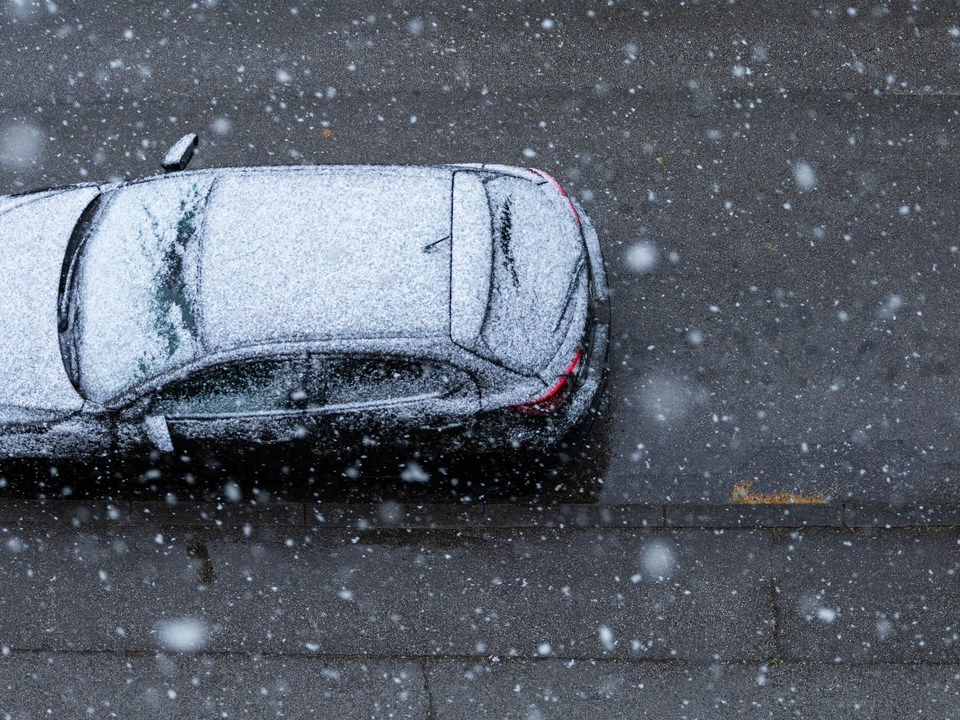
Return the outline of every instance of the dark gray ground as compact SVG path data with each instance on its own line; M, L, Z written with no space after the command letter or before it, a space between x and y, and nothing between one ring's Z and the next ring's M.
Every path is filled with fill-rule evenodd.
M959 466L957 233L960 12L953 3L814 4L759 2L468 3L194 4L101 3L91 7L24 1L5 4L0 39L0 191L153 174L166 147L187 130L202 135L194 167L331 162L420 163L478 161L536 165L552 173L585 204L600 232L614 295L609 404L585 456L549 484L574 486L602 478L601 505L554 516L546 528L536 507L496 504L486 525L469 516L483 505L441 505L435 530L392 503L389 487L368 491L363 508L328 489L320 506L294 504L222 519L183 503L144 524L140 505L77 518L4 504L0 553L0 711L20 717L90 716L483 717L959 717L955 556L957 527ZM719 507L745 479L759 492L824 493L831 506L794 512ZM157 639L164 620L200 622L198 653L177 652ZM656 251L654 268L637 267L644 249ZM316 508L341 520L313 526ZM646 566L671 561L663 580Z
M960 658L959 528L937 526L944 518L858 506L772 508L766 517L744 511L724 518L702 506L699 520L662 506L559 507L519 512L515 505L398 507L389 515L380 507L284 504L238 506L22 501L1 507L0 588L0 708L13 718L53 716L186 717L212 716L476 718L724 717L957 717Z
M600 231L614 293L613 371L608 414L597 431L591 460L571 472L603 478L608 502L726 501L736 481L756 478L756 490L822 491L832 498L954 500L960 462L955 372L957 240L953 232L958 73L959 13L948 2L915 12L899 5L793 7L785 12L780 3L656 3L632 9L623 3L563 10L533 3L507 2L464 9L449 3L376 6L339 3L330 8L203 3L194 9L111 3L84 10L9 5L4 35L6 78L0 85L0 186L6 189L153 174L167 145L190 129L203 137L194 167L315 162L418 163L480 161L535 164L553 173L586 205ZM657 250L658 263L649 273L631 271L627 259L640 242Z

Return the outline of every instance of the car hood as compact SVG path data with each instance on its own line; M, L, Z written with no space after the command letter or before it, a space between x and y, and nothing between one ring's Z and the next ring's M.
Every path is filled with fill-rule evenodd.
M0 198L0 356L0 422L9 414L4 409L16 408L16 413L28 412L30 408L61 412L76 411L82 406L83 400L69 381L61 357L57 328L57 305L60 277L64 254L73 228L84 208L100 192L96 186L62 191L50 191L20 198Z

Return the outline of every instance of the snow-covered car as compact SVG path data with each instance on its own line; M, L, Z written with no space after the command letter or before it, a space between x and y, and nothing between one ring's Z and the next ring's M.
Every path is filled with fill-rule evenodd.
M182 171L197 140L191 135L168 152L165 175L116 184L85 184L0 198L0 461L15 458L76 461L104 467L121 458L166 457L168 465L239 461L253 468L259 454L354 464L384 453L398 460L447 458L455 454L561 454L581 440L592 422L604 384L609 322L607 288L597 235L584 210L544 171L496 165L254 167Z

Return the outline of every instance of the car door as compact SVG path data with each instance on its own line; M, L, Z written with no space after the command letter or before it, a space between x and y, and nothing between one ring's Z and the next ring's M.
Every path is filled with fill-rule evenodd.
M162 388L153 395L145 424L155 443L161 446L164 432L168 434L170 446L164 449L192 457L216 460L224 464L268 455L272 457L288 455L293 462L299 452L298 443L304 436L304 412L291 397L300 380L302 363L293 358L248 360L207 367Z
M473 427L474 416L479 409L479 397L475 383L467 373L449 364L424 359L387 355L354 355L342 356L315 354L310 356L304 377L303 396L312 453L319 456L336 456L346 459L391 458L401 460L425 457L441 457L458 449Z
M0 473L16 459L34 459L51 462L50 467L55 467L63 463L96 466L102 463L109 455L113 440L113 424L105 413L77 411L69 412L6 406L0 405Z

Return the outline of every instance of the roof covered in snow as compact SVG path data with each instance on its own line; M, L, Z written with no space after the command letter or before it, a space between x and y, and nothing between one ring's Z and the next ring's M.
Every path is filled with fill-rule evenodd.
M449 336L451 238L453 169L362 166L324 166L320 167L238 169L180 173L133 183L106 193L80 253L74 303L79 309L78 353L81 388L85 397L104 401L140 381L208 353L270 343L334 339Z
M372 167L316 167L278 173L268 169L226 175L215 182L202 217L198 322L202 340L210 350L275 341L360 337L421 337L448 333L449 317L450 253L452 172L445 169Z

